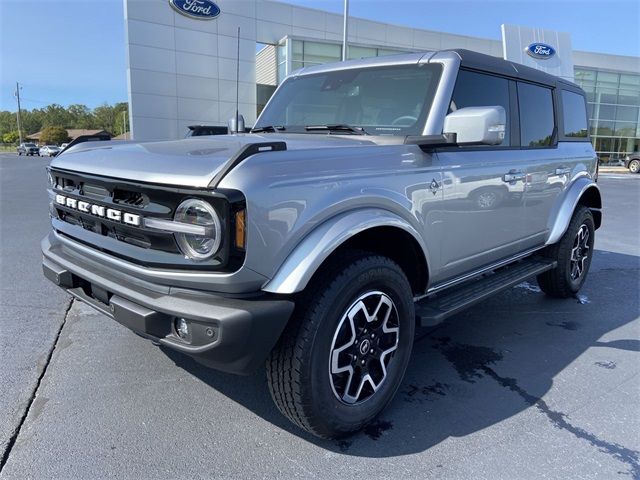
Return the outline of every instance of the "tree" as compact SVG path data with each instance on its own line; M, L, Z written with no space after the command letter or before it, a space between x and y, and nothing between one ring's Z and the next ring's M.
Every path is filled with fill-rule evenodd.
M59 144L64 143L69 141L67 131L64 127L60 126L46 126L42 131L40 138L40 143L45 144Z
M116 113L114 107L105 104L95 108L93 112L97 128L103 129L109 132L115 132L116 117Z
M61 126L65 128L69 128L72 127L72 117L66 109L60 105L56 104L51 104L41 110L43 117L43 126Z
M16 144L19 140L19 132L16 130L12 131L10 131L2 135L2 140L4 144Z

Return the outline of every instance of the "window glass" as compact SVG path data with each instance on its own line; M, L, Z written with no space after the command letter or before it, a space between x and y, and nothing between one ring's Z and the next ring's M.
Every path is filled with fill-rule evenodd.
M507 146L511 145L509 96L509 81L503 78L479 73L460 70L456 82L449 111L452 112L467 107L490 106L501 106L505 109L506 119L505 137L502 146Z
M638 107L618 106L616 109L616 120L623 121L630 121L634 122L638 121L639 117Z
M441 70L440 65L424 65L375 67L311 74L289 79L279 89L263 112L256 126L277 125L286 126L288 134L306 132L305 126L344 124L362 127L367 133L379 135L419 135L422 130L435 93Z
M392 55L396 55L403 52L397 50L379 49L378 50L377 55L380 56Z
M587 137L587 120L585 100L583 96L569 91L563 90L562 93L562 99L564 123L564 134L568 137Z
M339 61L341 57L341 45L320 43L304 41L304 58L305 66L316 64L320 64Z
M613 120L615 117L615 107L616 106L612 105L601 104L599 110L599 119L608 120Z
M364 47L354 46L349 46L348 53L349 59L356 59L374 57L376 56L377 52L375 48Z
M552 141L554 128L554 118L552 94L551 89L530 84L518 82L521 145L528 147L543 147L552 145Z
M618 103L624 105L640 105L640 91L625 90L620 89L619 94Z

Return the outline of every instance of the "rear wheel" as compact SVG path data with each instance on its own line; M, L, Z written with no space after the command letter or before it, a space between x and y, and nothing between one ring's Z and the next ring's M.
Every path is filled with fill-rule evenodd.
M405 372L412 348L415 325L412 291L406 276L396 263L385 257L363 253L354 253L333 263L307 288L306 293L296 304L296 313L267 362L267 371L271 395L280 411L294 423L317 436L328 438L340 437L361 429L378 415L395 395Z
M628 167L631 173L636 173L640 172L640 160L633 160L629 163L629 167Z
M579 206L575 211L569 226L560 241L546 250L544 255L557 261L557 267L541 274L536 278L542 291L551 296L561 298L566 298L572 296L578 292L586 279L592 258L595 233L593 216L590 210L584 206Z

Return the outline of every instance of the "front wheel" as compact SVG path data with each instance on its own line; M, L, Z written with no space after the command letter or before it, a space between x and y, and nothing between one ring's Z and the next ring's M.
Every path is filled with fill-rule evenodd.
M640 160L632 160L629 164L629 166L628 167L631 173L639 173L640 171Z
M589 269L593 253L595 230L593 216L590 210L584 206L578 206L574 214L567 230L559 242L549 247L545 252L545 256L557 261L557 267L541 274L536 278L542 291L551 296L559 298L565 298L575 295L583 285Z
M405 275L398 265L388 258L364 253L355 253L331 263L318 278L307 287L306 292L296 303L296 312L267 362L267 373L271 395L280 411L294 423L317 436L327 438L341 437L362 429L380 413L395 395L404 375L412 348L415 326L415 315L411 288Z

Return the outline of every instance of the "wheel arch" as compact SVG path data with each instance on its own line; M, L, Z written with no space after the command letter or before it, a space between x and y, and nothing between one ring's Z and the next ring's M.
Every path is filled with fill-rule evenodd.
M290 294L302 291L326 262L348 249L361 250L386 256L397 262L409 279L414 294L420 294L427 290L429 263L427 250L417 230L405 220L390 211L379 209L363 209L355 211L348 212L324 222L303 239L286 259L271 280L263 286L262 291L279 294Z
M587 206L593 214L595 227L597 229L601 226L602 220L602 199L600 190L597 184L591 179L586 177L582 177L573 184L565 195L555 214L552 218L553 222L550 229L550 233L546 243L548 245L555 244L567 230L574 212L579 205Z

